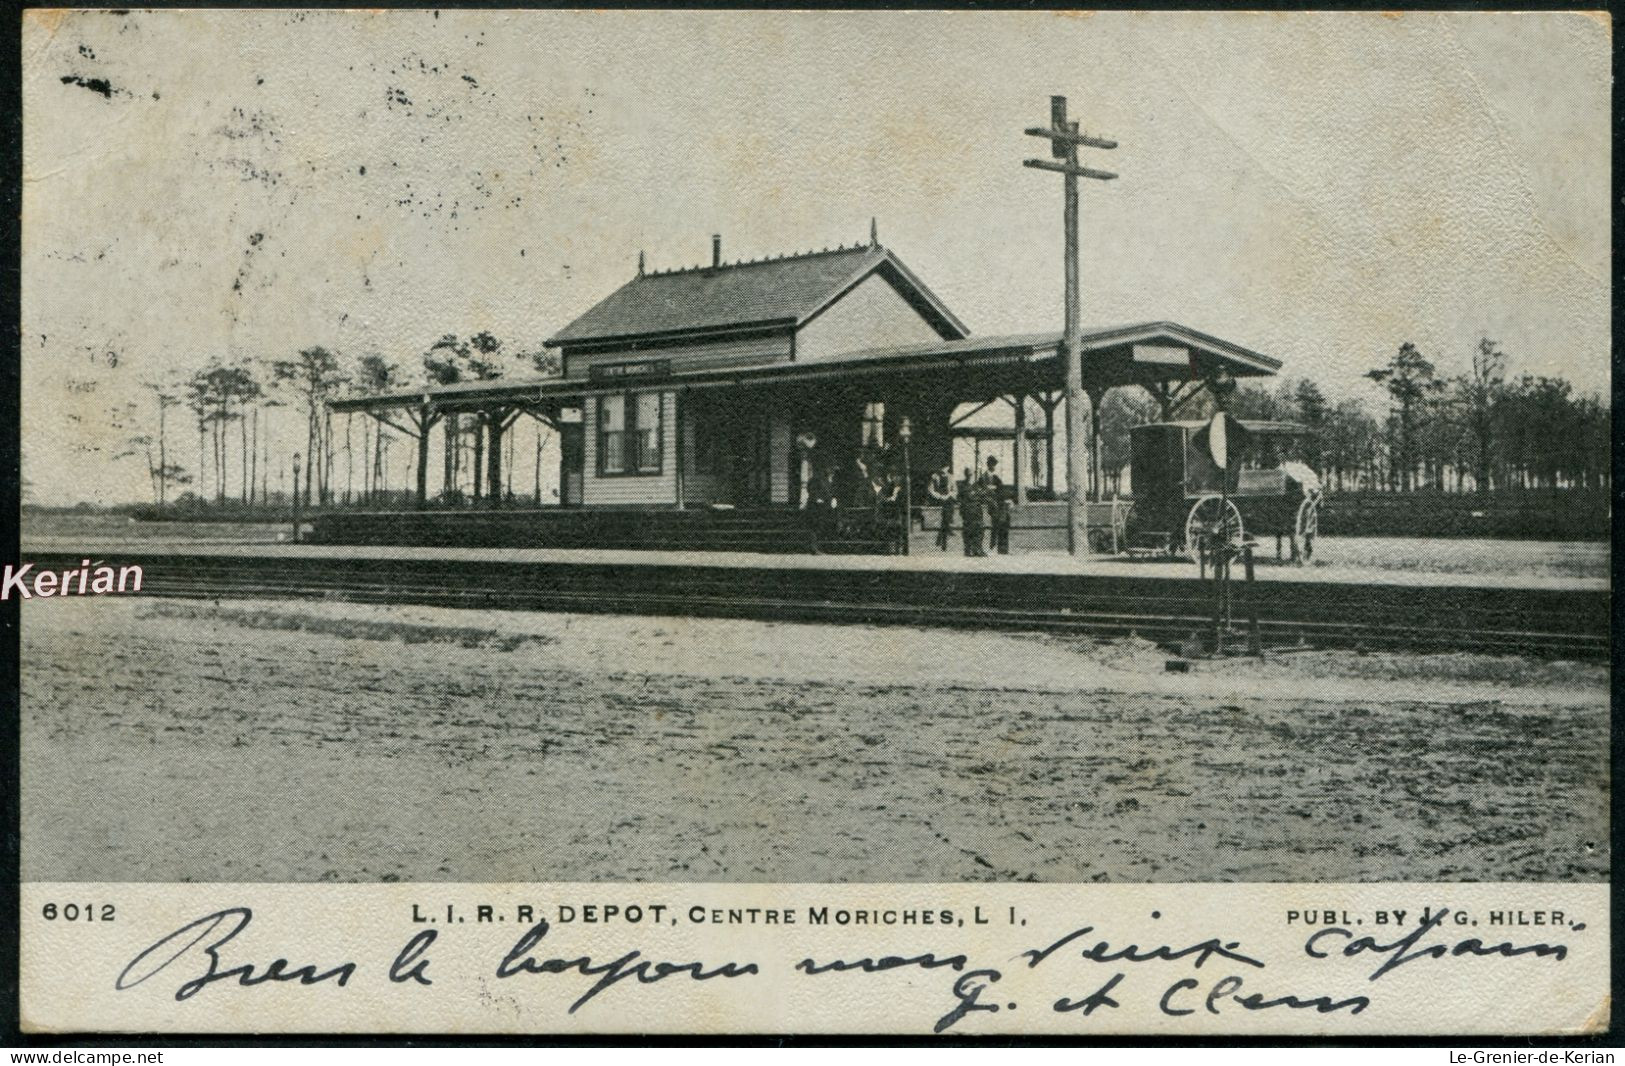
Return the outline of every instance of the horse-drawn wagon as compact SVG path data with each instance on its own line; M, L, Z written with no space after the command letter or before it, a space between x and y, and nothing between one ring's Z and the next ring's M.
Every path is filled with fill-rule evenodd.
M1182 421L1145 424L1131 429L1133 508L1127 519L1128 544L1131 551L1196 555L1214 538L1239 547L1248 540L1274 535L1279 557L1283 537L1291 541L1292 559L1308 559L1312 554L1323 490L1314 469L1297 457L1310 430L1294 423L1227 419L1229 438L1219 450L1227 459L1223 470L1215 459L1210 422Z

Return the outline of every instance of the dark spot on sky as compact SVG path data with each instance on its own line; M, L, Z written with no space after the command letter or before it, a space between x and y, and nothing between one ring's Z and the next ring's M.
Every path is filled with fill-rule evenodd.
M90 59L95 59L95 53L90 47L84 44L81 44L77 46L79 54Z
M115 90L107 80L98 78L86 78L76 75L63 75L60 80L64 85L75 85L100 94L110 99Z
M366 172L366 168L364 164L359 167L359 175L365 176Z
M264 85L264 77L256 77L256 85Z
M258 245L263 240L264 234L261 232L252 233L248 238L250 245Z
M151 93L151 98L155 101L160 100L160 96L159 92L155 91Z
M466 74L462 74L462 79L471 85L476 87L479 85L473 76Z

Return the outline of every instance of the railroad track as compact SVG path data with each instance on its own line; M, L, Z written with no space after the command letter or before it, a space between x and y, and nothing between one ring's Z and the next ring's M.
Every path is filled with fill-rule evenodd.
M899 573L894 571L796 571L664 566L613 567L577 564L499 564L477 568L464 564L384 559L277 559L153 556L142 559L146 595L196 599L277 598L492 609L700 616L778 621L996 629L1107 637L1136 636L1173 644L1212 633L1210 588L1193 579L1124 578L1044 579L1029 575ZM1378 650L1463 651L1578 660L1606 660L1609 654L1607 594L1424 587L1311 585L1274 581L1255 584L1260 638L1266 649L1305 647ZM1246 612L1239 595L1233 617L1241 629Z

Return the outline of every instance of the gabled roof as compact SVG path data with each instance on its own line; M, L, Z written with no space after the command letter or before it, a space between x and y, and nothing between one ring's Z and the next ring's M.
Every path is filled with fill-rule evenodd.
M946 338L964 337L969 331L889 250L875 243L828 251L638 275L545 342L548 347L802 325L871 273L880 272Z

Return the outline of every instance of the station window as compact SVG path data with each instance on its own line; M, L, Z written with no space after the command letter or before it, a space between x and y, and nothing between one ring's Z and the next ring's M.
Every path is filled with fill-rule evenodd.
M602 476L641 474L658 474L662 468L661 441L661 395L656 392L605 395L598 399L599 425L598 473Z

